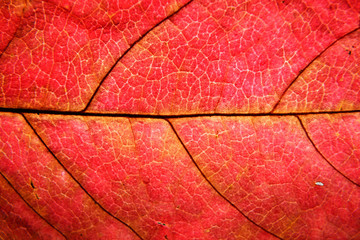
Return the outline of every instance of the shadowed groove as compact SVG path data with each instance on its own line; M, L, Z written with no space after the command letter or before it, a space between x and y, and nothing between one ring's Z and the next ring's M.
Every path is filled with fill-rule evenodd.
M212 188L219 196L227 202L234 208L243 216L249 221L259 228L275 237L279 239L283 239L282 238L271 232L266 229L255 222L246 215L234 204L221 193L220 192L207 178L198 165L183 142L178 134L176 130L172 124L168 119L164 119L167 121L178 140L184 149L187 153L193 163L204 179Z
M64 233L63 233L58 229L50 223L34 209L22 196L15 188L7 178L0 172L0 174L5 180L8 184L22 200L32 211L42 219L51 227L57 231L59 233L66 239L68 239Z
M359 27L345 34L339 38L337 39L324 49L307 64L304 68L299 71L299 73L286 88L281 95L280 95L278 100L271 111L268 113L273 113L276 109L277 107L280 103L284 96L302 74L313 62L319 58L330 48L343 39L347 36L355 32L360 29L360 27Z
M128 52L132 50L134 46L147 36L147 35L164 22L169 19L175 15L184 8L190 4L194 0L189 0L189 1L177 10L170 15L166 17L162 20L156 24L151 28L147 31L134 42L130 45L130 46L115 62L110 68L102 79L93 93L84 109L79 112L85 112L88 108L99 90L105 80L113 70L116 66L121 60L122 58L126 56Z
M44 110L31 109L15 108L4 108L0 107L0 112L6 112L23 114L24 113L44 114L57 115L84 116L114 117L142 118L167 119L185 118L198 117L225 116L231 117L242 116L254 116L252 117L261 116L288 116L309 115L309 114L316 115L331 114L354 113L360 113L360 109L358 110L334 111L311 112L293 113L209 113L187 114L169 115L149 114L137 114L115 113L100 113L84 112L66 111Z
M13 41L14 41L16 34L18 31L23 21L24 17L25 16L23 16L26 10L29 6L31 3L28 1L26 1L24 6L21 11L22 13L22 15L20 19L19 24L17 28L14 32L12 37L8 42L6 46L3 50L1 54L0 52L0 59L2 56Z
M139 239L143 239L132 227L123 221L112 214L108 211L99 203L92 197L90 193L87 192L87 191L80 183L68 170L62 163L55 155L50 149L39 135L35 129L31 124L27 118L22 114L21 114L24 119L33 131L34 133L41 142L45 147L47 150L60 165L69 175L80 187L92 200L95 204L95 205L99 206L102 210L110 216L124 225L136 235Z
M9 46L14 39L15 37L15 33L14 35L9 41L3 50L0 54L0 59L6 51Z
M316 151L331 167L345 178L353 184L357 186L358 187L360 187L360 185L349 178L336 168L321 152L316 146L315 144L309 135L309 134L301 119L297 116L296 116L306 136Z

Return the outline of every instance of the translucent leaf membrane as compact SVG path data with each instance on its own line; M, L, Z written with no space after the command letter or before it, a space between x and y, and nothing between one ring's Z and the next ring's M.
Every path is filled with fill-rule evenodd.
M359 13L344 1L230 1L194 1L142 39L116 66L104 82L88 109L89 112L102 112L144 114L183 114L206 113L266 113L272 110L288 87L307 66L332 44L348 33L359 27ZM314 91L301 93L300 100L291 98L292 102L286 105L281 112L291 111L301 103L301 98L317 102L319 97L327 94L320 105L316 105L310 110L314 111L339 109L339 102L343 103L343 109L355 109L359 108L358 75L358 50L349 57L344 55L338 44L350 51L356 51L346 46L351 42L356 47L360 41L357 35L351 35L329 50L327 63L331 67L334 63L338 69L332 70L338 72L334 78L342 78L340 86L333 86L327 77L336 73L324 73L324 77L310 80L323 87L324 93L316 96ZM321 66L313 64L314 71L322 71ZM338 89L348 94L334 94ZM339 99L331 101L332 95L336 95Z
M7 46L0 59L0 77L1 83L0 106L8 108L21 108L80 111L85 107L91 96L106 73L123 53L137 40L150 29L162 20L179 9L186 2L182 0L162 0L124 1L120 0L102 1L93 0L89 1L36 1L26 2L26 7L19 9L22 5L18 3L1 3L0 21L1 35L0 50ZM23 17L19 20L19 14Z
M27 115L31 123L51 150L69 171L92 196L108 211L131 226L143 239L270 239L275 238L251 222L219 195L203 177L192 161L167 122L162 120L115 118L58 116L48 115L32 115Z
M203 173L218 190L255 222L269 231L285 239L352 239L359 237L360 221L360 188L350 181L332 167L327 162L317 151L308 138L299 122L295 117L221 117L182 119L171 120L180 137ZM342 152L340 148L336 149L338 139L332 139L331 143L321 146L322 151L332 150Z

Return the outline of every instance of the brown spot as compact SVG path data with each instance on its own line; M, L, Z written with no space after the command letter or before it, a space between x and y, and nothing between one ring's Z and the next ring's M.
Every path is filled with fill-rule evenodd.
M335 4L331 4L329 7L330 10L333 11L337 9L337 6Z
M150 178L149 178L145 176L143 178L142 176L143 183L148 184L150 183Z

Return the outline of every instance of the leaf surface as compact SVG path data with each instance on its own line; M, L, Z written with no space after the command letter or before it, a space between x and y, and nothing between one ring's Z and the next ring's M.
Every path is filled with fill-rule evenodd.
M0 230L0 238L11 239L360 239L360 144L360 59L359 1L289 1L175 0L85 1L15 1L5 0L0 3Z
M300 111L341 110L351 110L359 107L358 91L359 73L358 55L359 49L358 43L359 35L358 31L342 39L344 35L358 28L359 14L347 4L322 2L317 4L313 2L288 1L252 1L240 3L221 1L212 3L207 1L195 1L154 30L135 46L115 67L103 84L87 111L145 114L234 113L266 113L272 110L285 92L287 92L276 111L293 112L292 108L299 108L298 104L307 105L314 100L317 105ZM307 74L314 69L312 75L321 75L315 83L312 76L306 76L296 79L300 72L305 69ZM292 81L299 82L304 78L305 83L296 84L286 91ZM299 95L295 100L292 94L292 90ZM333 81L341 83L334 87ZM321 89L321 83L328 84Z
M190 153L198 164L201 170L217 189L248 216L260 225L279 236L288 239L346 239L354 238L358 233L360 221L354 220L359 214L360 194L358 187L332 168L317 151L307 137L298 119L292 116L284 117L270 117L202 118L174 120L174 125ZM215 146L209 149L208 145Z

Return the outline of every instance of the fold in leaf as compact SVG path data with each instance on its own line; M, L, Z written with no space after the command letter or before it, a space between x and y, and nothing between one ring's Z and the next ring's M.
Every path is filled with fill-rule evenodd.
M21 19L22 12L26 6L26 1L24 0L12 1L8 0L4 0L0 2L0 27L1 25L0 32L0 56L1 56L3 52L7 47L9 43L12 39L20 23Z

